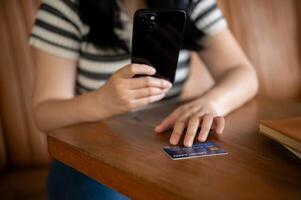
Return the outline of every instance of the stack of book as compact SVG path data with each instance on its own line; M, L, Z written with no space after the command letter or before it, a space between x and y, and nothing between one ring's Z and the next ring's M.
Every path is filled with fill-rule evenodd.
M259 126L260 132L283 145L301 159L301 117L297 117L299 118L294 118L278 120L261 120Z

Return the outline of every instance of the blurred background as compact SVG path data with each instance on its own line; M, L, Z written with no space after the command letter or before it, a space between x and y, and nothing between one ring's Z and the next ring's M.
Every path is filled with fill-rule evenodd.
M28 38L40 0L0 0L0 42L1 46L0 53L0 199L45 199L45 179L50 161L47 151L46 136L35 127L30 109L34 72L34 65L31 52L28 43ZM284 101L301 100L301 0L219 0L219 4L225 15L232 31L242 47L256 68L260 85L259 97L284 100ZM208 72L196 55L193 55L192 75L202 79L202 83L196 89L204 91L214 83Z

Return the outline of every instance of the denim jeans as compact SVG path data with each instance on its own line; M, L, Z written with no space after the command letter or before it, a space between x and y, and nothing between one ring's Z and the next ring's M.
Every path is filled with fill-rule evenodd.
M79 172L68 166L60 162L55 160L52 164L50 170L47 180L47 191L49 200L110 200L128 200L128 198L117 192L101 184Z

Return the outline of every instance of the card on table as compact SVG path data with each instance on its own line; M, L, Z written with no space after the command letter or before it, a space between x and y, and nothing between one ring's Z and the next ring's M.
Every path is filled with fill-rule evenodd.
M212 156L219 155L224 155L228 154L226 151L221 148L216 144L213 142L211 142L207 141L209 142L199 143L193 144L192 147L176 146L169 146L163 147L163 151L167 153L170 157L171 159L175 160L182 159L186 159L198 157Z

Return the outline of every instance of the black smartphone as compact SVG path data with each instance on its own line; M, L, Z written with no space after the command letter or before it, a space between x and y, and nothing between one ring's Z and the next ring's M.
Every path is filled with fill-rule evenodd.
M177 65L179 53L181 46L185 23L186 19L186 15L185 11L179 10L161 10L144 9L136 11L134 16L131 58L131 63L146 64L156 68L156 74L153 76L165 79L173 83L174 81Z

